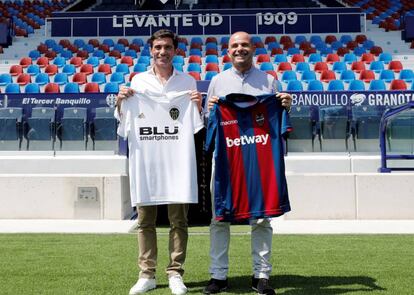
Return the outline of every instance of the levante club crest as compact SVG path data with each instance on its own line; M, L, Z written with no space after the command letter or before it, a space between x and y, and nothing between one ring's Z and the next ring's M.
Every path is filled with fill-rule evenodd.
M256 113L255 119L257 123L259 126L263 126L264 124L265 119L263 114L262 113L258 113L257 115Z

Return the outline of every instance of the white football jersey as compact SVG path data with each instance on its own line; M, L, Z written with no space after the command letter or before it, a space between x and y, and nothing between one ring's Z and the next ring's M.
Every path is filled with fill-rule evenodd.
M118 135L128 139L129 153L129 169L131 196L131 206L157 205L179 203L198 203L196 159L194 135L204 126L196 104L190 100L189 91L170 94L139 93L122 102L121 107L120 123L118 129Z

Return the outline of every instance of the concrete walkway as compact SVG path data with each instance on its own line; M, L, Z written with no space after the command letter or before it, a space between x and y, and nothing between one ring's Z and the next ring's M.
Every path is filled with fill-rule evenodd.
M414 234L414 220L290 220L276 219L272 221L275 234ZM98 234L121 233L130 233L135 231L136 227L136 220L131 220L112 221L106 220L14 220L4 219L0 221L0 233L93 233ZM202 234L208 234L208 231L200 233L194 227L189 233L193 235Z

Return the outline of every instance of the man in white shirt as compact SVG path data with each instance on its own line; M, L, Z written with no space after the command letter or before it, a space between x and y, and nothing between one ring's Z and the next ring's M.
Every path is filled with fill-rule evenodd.
M201 110L201 94L196 91L196 82L192 77L184 73L176 71L172 65L172 60L178 45L178 38L174 33L168 30L159 30L150 37L151 53L153 60L153 67L146 72L138 74L132 79L130 88L122 87L117 97L117 110L121 110L121 101L132 96L136 93L142 93L147 92L158 93L162 96L172 95L188 90L189 104L196 104L199 113ZM144 293L156 287L155 275L157 260L157 250L156 227L157 205L143 206L137 204L138 220L138 232L139 254L138 263L140 270L138 282L131 289L129 294L132 295ZM189 205L177 202L177 204L168 204L168 215L170 223L169 243L170 261L166 270L169 280L169 284L172 294L185 294L187 289L183 282L182 277L184 272L183 267L186 255L188 232L187 216ZM197 131L197 125L193 131ZM190 172L196 174L196 170Z

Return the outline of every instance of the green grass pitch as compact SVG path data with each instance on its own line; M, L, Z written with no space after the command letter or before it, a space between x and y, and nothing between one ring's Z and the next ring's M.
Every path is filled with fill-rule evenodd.
M273 239L272 272L271 282L280 294L288 295L379 294L405 295L414 294L414 235L275 235ZM1 234L0 239L0 294L14 295L63 294L87 295L118 294L128 294L129 288L136 282L138 271L136 266L137 254L136 234ZM235 227L231 239L229 284L230 288L226 294L254 294L250 288L251 267L250 238L248 227ZM206 228L192 228L189 240L187 261L185 267L186 272L184 278L190 294L200 294L208 280L209 250L209 238ZM151 295L170 294L164 269L167 263L167 250L168 244L167 229L161 228L158 239L159 257L157 277L157 289L147 293Z

